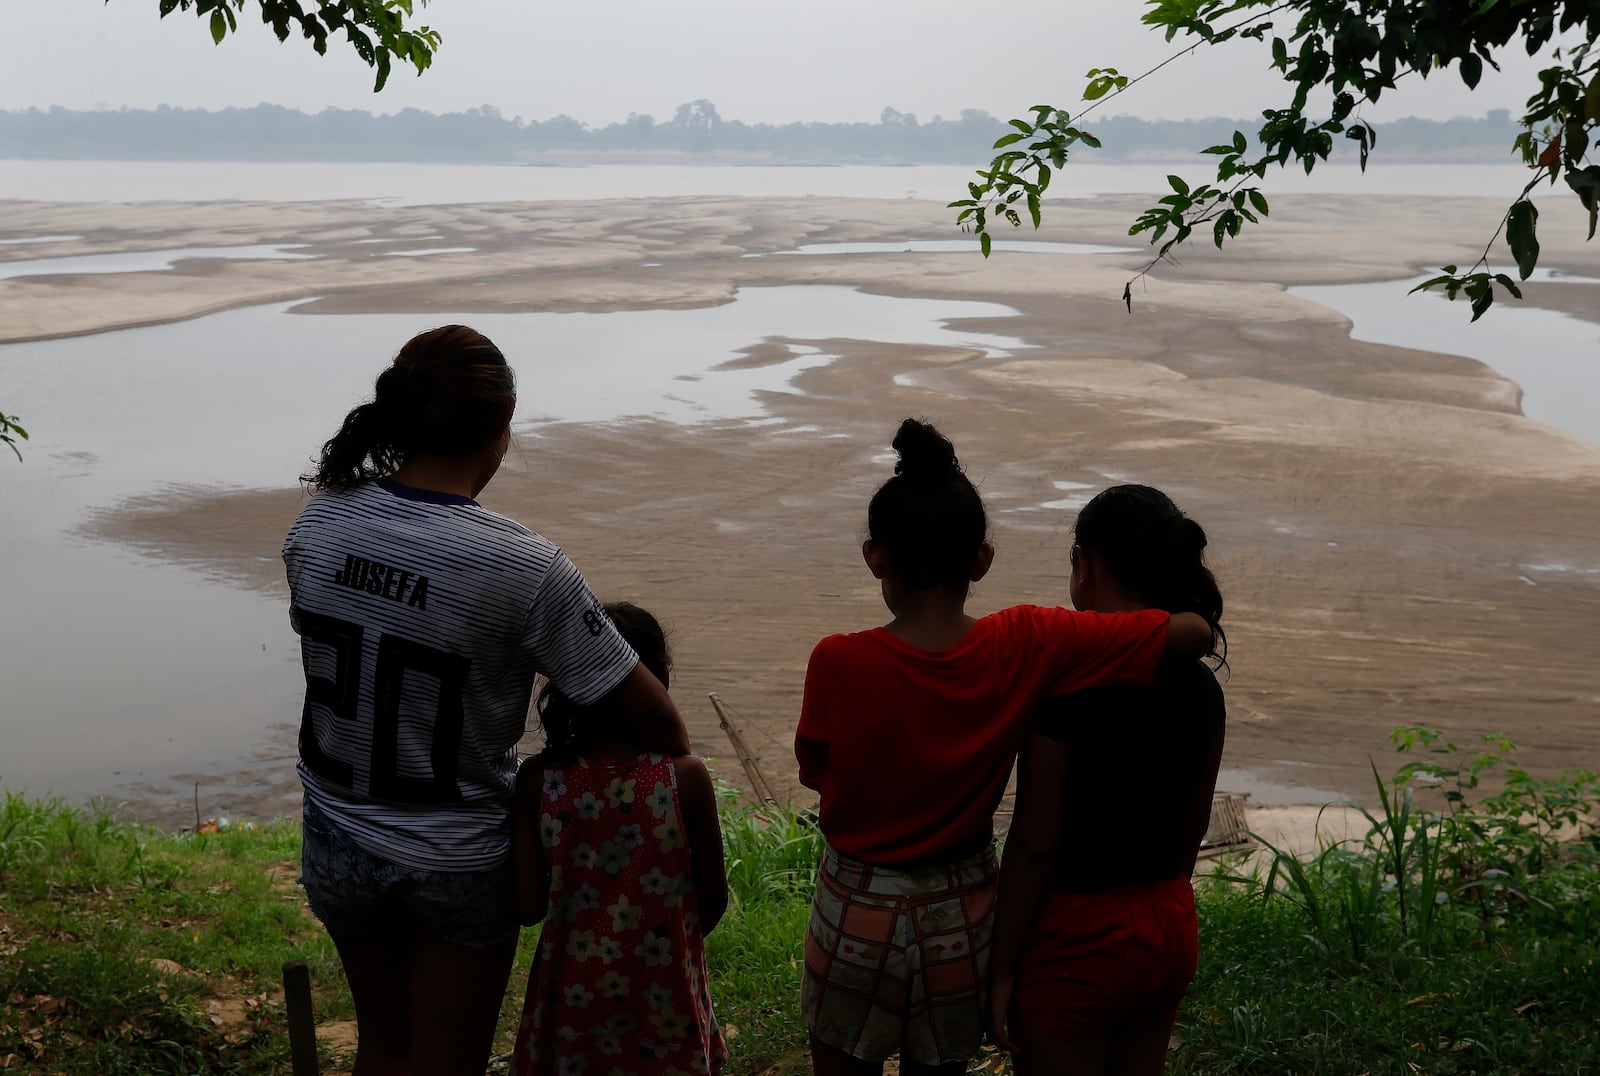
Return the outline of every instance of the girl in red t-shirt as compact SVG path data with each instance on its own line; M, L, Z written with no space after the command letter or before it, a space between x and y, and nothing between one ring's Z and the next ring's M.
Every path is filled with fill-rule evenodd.
M1212 633L1201 617L1156 611L1111 615L1021 605L976 619L964 611L969 585L985 576L993 559L981 497L960 467L951 443L928 424L907 418L892 443L901 460L871 500L863 555L894 618L882 628L822 639L810 658L796 743L801 781L821 795L819 825L827 842L807 933L802 1005L808 1024L815 1073L880 1073L883 1061L898 1051L904 1073L962 1073L980 1044L996 871L991 822L1034 707L1045 695L1112 683L1149 683L1166 646L1190 659L1203 653Z

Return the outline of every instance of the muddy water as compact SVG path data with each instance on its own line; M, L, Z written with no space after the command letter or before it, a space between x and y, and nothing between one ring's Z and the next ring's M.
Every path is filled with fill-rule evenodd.
M230 311L182 323L70 339L0 346L0 370L9 400L28 400L26 463L5 469L6 511L0 514L0 592L7 596L0 673L7 697L0 714L0 784L38 796L134 795L145 786L167 787L186 797L187 774L281 763L291 747L303 686L284 602L84 536L84 524L131 497L186 495L195 489L288 488L399 343L430 324L466 319L495 339L517 367L520 389L518 429L534 438L544 422L614 423L645 415L681 423L769 423L758 394L787 391L796 373L832 360L826 341L854 337L998 355L1028 346L1019 339L962 330L959 319L1006 317L1014 312L996 304L888 298L838 286L746 289L732 302L713 308L590 314L298 316L282 305ZM767 341L758 363L746 351Z

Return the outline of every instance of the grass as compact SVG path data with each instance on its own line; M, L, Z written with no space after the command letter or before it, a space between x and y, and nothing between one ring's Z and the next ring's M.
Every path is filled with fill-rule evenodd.
M0 812L0 994L0 1066L40 1072L270 1072L286 1067L289 1058L276 986L284 960L305 957L322 982L334 977L337 959L319 926L304 913L291 879L299 842L298 827L290 822L181 838L115 822L106 814L85 814L56 802L34 803L8 792Z
M1600 789L1591 773L1536 779L1515 769L1503 738L1471 758L1421 730L1399 730L1397 742L1410 758L1388 782L1374 773L1377 800L1365 839L1220 873L1199 885L1202 968L1181 1013L1168 1068L1177 1074L1600 1074L1600 845L1591 826ZM318 1023L323 1029L348 1028L352 1009L331 943L305 910L295 877L300 832L293 821L176 835L116 822L107 815L6 794L0 820L0 1070L45 1073L269 1073L289 1070L279 975L283 962L303 958L311 967ZM715 1000L738 1074L803 1073L805 1036L797 1005L804 926L821 836L794 813L741 808L730 794L722 805L732 904L707 946ZM537 936L525 931L502 1014L499 1050L509 1049ZM348 1054L324 1043L324 1072L348 1071ZM1489 796L1479 782L1491 775L1505 778ZM988 1055L988 1071L1005 1071L1004 1058Z

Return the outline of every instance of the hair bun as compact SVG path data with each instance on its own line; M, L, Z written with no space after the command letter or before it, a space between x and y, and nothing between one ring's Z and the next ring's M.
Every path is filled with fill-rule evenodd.
M891 443L900 457L895 467L895 474L915 479L943 479L962 473L952 442L937 431L931 424L912 418L905 418Z

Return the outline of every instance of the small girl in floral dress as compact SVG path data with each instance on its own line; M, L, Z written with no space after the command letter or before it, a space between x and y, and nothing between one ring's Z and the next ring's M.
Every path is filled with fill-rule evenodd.
M530 975L513 1061L513 1073L603 1076L685 1076L720 1073L728 1055L711 1008L703 940L724 913L728 898L714 788L704 764L691 754L673 758L644 753L625 728L624 716L576 706L547 686L537 702L547 747L522 765L518 775L512 839L519 908L525 925L544 920L538 953ZM664 635L654 616L628 602L607 604L605 611L648 669L667 685L671 668Z

